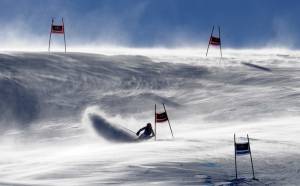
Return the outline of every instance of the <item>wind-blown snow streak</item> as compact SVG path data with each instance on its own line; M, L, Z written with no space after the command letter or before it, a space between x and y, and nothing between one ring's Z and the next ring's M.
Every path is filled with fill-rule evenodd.
M220 63L218 56L205 58L199 51L177 50L155 50L135 50L103 52L109 55L82 53L32 53L8 52L0 54L0 134L0 185L101 185L110 184L133 185L212 185L231 184L234 178L233 139L234 131L239 136L249 133L251 140L256 174L260 181L251 181L249 161L246 157L239 159L238 164L242 177L247 179L241 181L240 185L296 185L299 181L299 154L300 140L298 136L300 130L298 126L300 109L299 86L300 54L296 51L270 51L250 50L246 51L226 50L225 56ZM154 104L158 104L158 110L163 109L160 104L165 102L176 139L171 140L168 125L158 124L157 140L140 143L114 143L102 139L107 138L121 141L132 139L119 130L108 130L107 126L117 125L135 131L154 119ZM265 71L258 68L250 68L241 63L251 64L271 70ZM124 138L117 138L116 133L122 134Z
M137 136L131 131L129 129L123 128L115 124L112 124L102 117L96 114L89 114L89 117L91 124L96 131L97 132L98 132L100 136L110 141L121 142L137 142Z

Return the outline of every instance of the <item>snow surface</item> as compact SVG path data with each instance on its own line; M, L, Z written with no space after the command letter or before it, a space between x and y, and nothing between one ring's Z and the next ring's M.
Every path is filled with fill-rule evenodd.
M103 54L74 52L65 54L61 53L25 52L1 52L0 57L0 121L1 125L0 150L0 186L13 186L42 185L48 186L139 185L300 185L300 128L299 124L300 102L300 53L296 51L268 49L244 50L223 50L224 58L220 61L216 52L205 58L202 51L185 49L179 50L175 49L129 50L116 49L97 52ZM158 124L157 142L152 140L140 143L117 143L105 140L95 130L89 119L89 114L97 114L107 121L135 131L154 119L154 104L158 104L158 110L163 110L160 104L165 102L176 139L171 139L167 124ZM249 133L256 177L260 180L252 180L250 160L248 156L238 157L239 180L235 183L233 133L241 137Z

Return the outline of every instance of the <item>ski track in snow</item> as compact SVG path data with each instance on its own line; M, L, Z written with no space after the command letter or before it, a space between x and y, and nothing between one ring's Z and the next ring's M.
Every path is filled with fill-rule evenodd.
M118 50L96 54L75 52L66 54L61 53L25 52L4 52L0 54L0 121L1 125L0 150L0 185L7 186L56 186L136 185L235 185L233 134L240 136L249 134L250 138L256 176L260 181L252 180L250 158L246 156L238 157L239 180L237 185L299 185L300 171L300 140L299 136L300 90L300 53L296 51L256 50L224 50L224 59L220 62L217 56L205 58L199 51L173 50L136 50L126 51ZM154 104L158 104L158 109L163 110L160 104L165 102L174 132L175 140L171 139L167 124L159 124L157 136L160 140L135 143L117 143L104 140L95 130L89 119L88 114L96 114L115 124L136 131L148 122L153 122Z

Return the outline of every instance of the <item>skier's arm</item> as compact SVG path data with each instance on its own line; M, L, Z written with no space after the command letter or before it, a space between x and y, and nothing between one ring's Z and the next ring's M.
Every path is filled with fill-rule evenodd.
M139 136L140 132L144 130L145 130L146 127L144 127L140 129L136 134L138 136Z

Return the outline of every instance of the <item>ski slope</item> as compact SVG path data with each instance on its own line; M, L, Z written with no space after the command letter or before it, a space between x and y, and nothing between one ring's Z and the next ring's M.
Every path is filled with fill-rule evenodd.
M299 124L300 102L300 51L270 49L242 50L227 49L223 51L224 57L220 62L217 51L206 58L202 49L127 49L118 48L93 51L62 53L28 52L0 52L0 133L0 185L7 186L67 186L130 185L233 185L235 177L233 135L244 136L249 133L256 177L259 181L252 180L250 160L248 156L240 157L238 161L239 175L238 185L299 185L300 177L300 128ZM154 104L158 104L158 110L163 109L160 103L165 103L176 138L172 140L167 124L158 124L157 141L152 140L140 143L120 143L113 140L105 140L92 124L89 115L94 113L108 123L116 124L135 132L148 122L154 123ZM113 132L108 138L116 138Z

